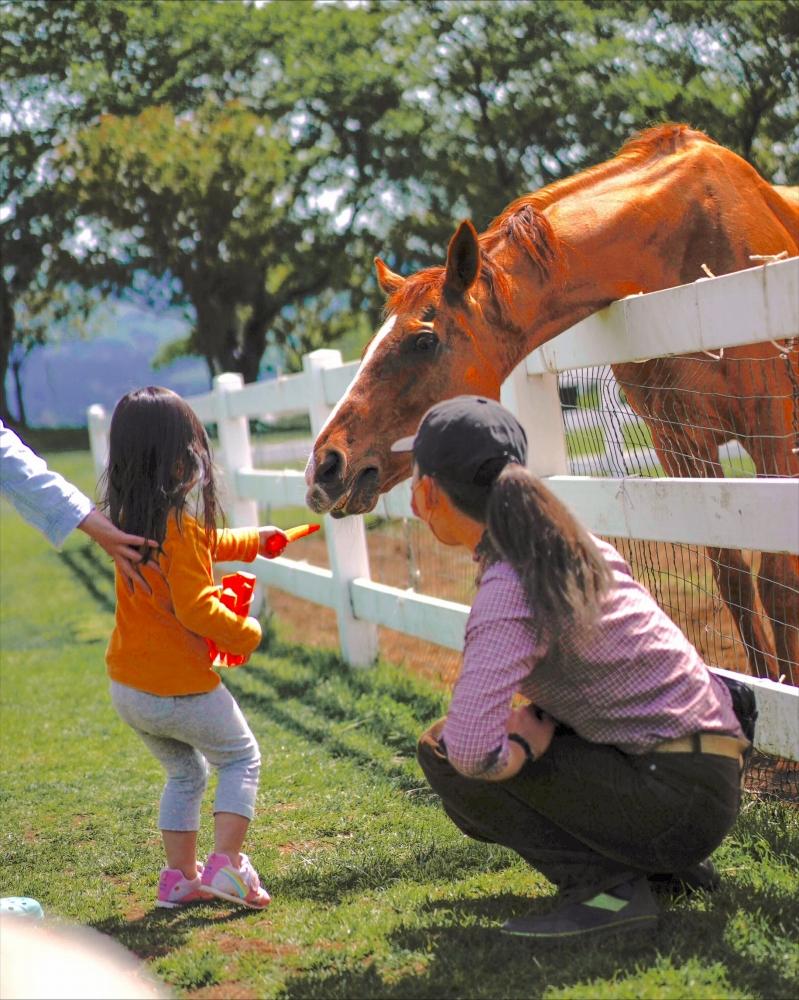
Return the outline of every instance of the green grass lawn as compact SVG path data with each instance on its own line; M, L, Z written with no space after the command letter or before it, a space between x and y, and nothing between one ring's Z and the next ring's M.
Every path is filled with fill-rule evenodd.
M2 605L0 895L33 896L49 914L97 928L135 952L178 996L322 998L439 997L793 997L799 994L799 814L794 807L750 801L716 857L724 882L717 894L667 903L657 934L636 940L535 947L497 934L496 925L552 893L551 886L506 849L468 841L448 822L414 760L415 735L444 710L446 696L388 664L366 671L349 670L335 655L287 645L273 634L247 666L225 675L261 744L263 766L257 813L247 848L274 900L266 914L208 903L178 912L152 908L162 856L156 823L160 768L113 712L108 696L103 657L113 615L111 564L78 532L59 555L4 503L0 519ZM90 490L90 461L84 452L52 455L52 465ZM205 810L201 849L210 848L210 796Z

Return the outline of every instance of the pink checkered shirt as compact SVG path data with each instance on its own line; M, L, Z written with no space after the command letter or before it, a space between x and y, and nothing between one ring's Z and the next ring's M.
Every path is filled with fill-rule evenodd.
M628 564L609 543L593 538L613 571L613 583L597 626L585 634L571 634L569 655L565 661L546 657L547 645L515 571L508 563L496 563L485 572L467 622L463 663L442 734L451 763L461 773L479 778L505 766L508 749L506 726L512 697L517 691L588 741L614 745L629 754L645 753L658 743L699 732L742 736L725 684L712 673L679 628L662 611L647 590L633 579Z

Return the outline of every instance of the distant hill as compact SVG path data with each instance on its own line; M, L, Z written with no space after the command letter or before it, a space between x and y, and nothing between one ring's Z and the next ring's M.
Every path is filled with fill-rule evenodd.
M188 335L188 325L182 317L173 314L151 312L126 303L105 303L91 325L99 329L99 335L86 340L64 340L61 344L39 348L29 358L23 370L24 399L29 423L34 427L85 426L86 409L95 402L111 410L122 395L136 387L151 384L161 385L187 396L205 392L209 387L208 368L200 358L184 358L158 370L152 368L151 361L163 345ZM12 408L15 397L9 374L6 383Z

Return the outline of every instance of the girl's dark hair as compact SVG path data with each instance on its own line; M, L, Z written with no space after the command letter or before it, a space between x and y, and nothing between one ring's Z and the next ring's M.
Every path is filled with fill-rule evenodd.
M458 488L458 484L441 483L453 502L464 514L486 524L486 531L478 548L479 578L492 563L505 560L512 565L522 582L530 605L540 615L550 641L566 640L569 627L591 627L599 617L602 600L612 581L609 566L591 537L570 512L546 486L519 464L506 464L486 489Z
M162 544L166 535L168 515L173 511L180 526L190 493L197 490L194 514L203 526L210 545L214 546L217 518L221 515L214 478L209 442L204 428L194 412L182 398L170 390L154 385L128 392L118 403L111 419L108 467L104 475L102 504L114 525L127 532L144 536Z

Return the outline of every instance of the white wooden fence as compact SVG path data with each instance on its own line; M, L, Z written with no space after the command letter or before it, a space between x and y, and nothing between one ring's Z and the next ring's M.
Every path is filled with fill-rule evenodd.
M799 554L799 479L690 479L569 476L566 445L556 372L772 340L792 350L799 335L799 259L792 259L655 293L627 298L592 316L535 351L510 375L502 389L502 399L526 427L531 467L595 534ZM377 655L377 625L460 651L469 607L371 581L363 518L327 519L325 524L330 570L287 558L260 559L248 567L262 583L336 610L342 657L352 665L368 665ZM224 474L229 498L226 509L231 525L257 524L257 505L303 506L306 486L302 472L254 469L248 422L250 418L308 412L315 435L355 375L359 363L343 364L338 350L318 350L303 358L303 373L245 386L238 374L215 377L212 391L188 400L202 421L218 426L217 462ZM760 714L757 743L763 751L799 761L799 688L747 677L756 690ZM92 453L98 474L106 464L108 415L97 405L88 412ZM407 481L382 498L378 510L386 517L412 517Z

